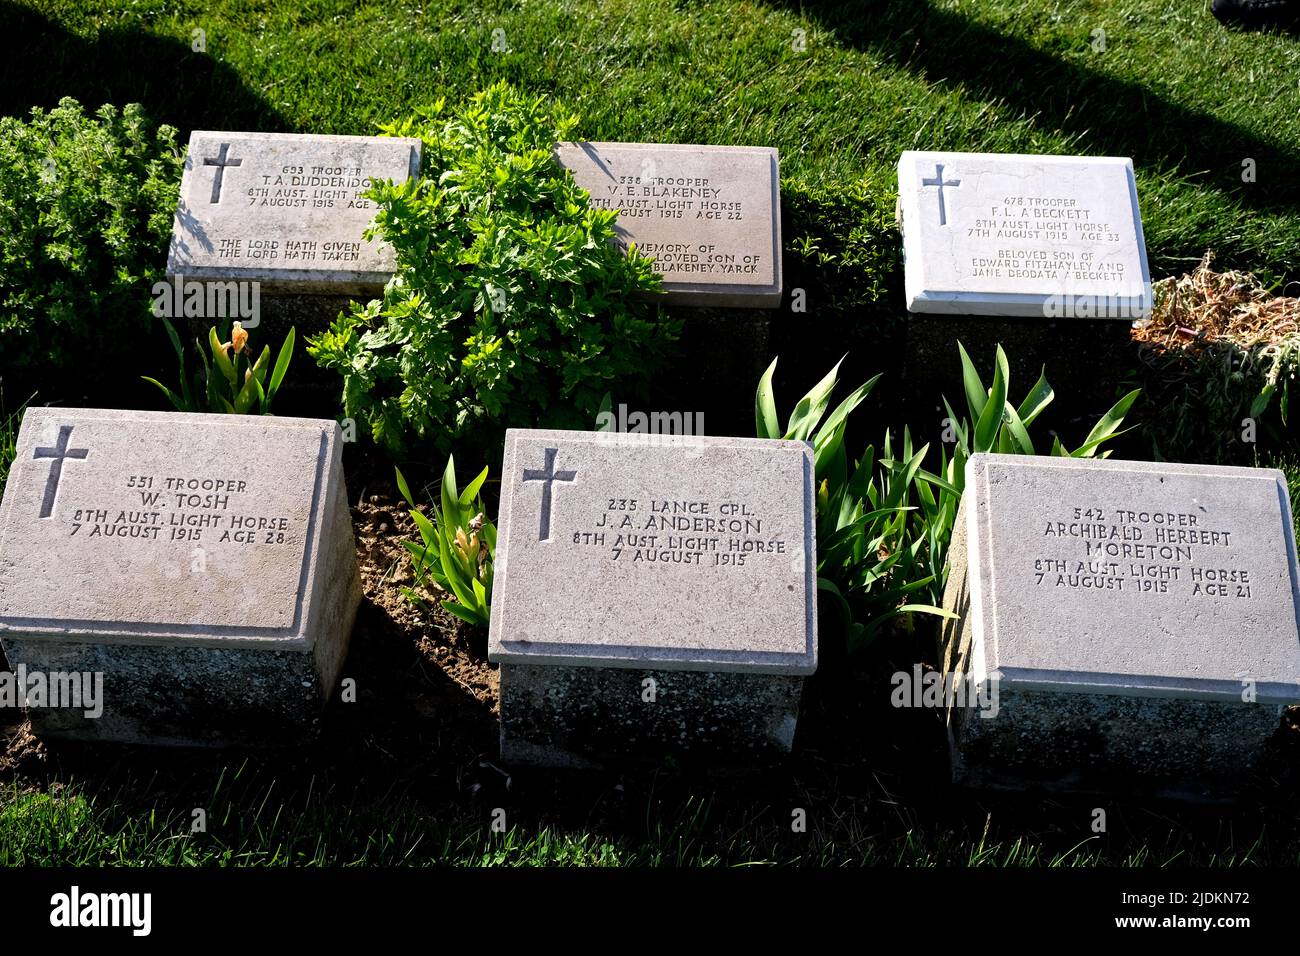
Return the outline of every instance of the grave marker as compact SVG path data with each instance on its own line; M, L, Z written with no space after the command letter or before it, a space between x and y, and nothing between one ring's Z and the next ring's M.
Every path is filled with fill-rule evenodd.
M812 453L807 443L749 439L511 429L507 432L488 658L501 664L502 759L527 763L582 765L609 757L692 752L773 754L791 749L803 678L816 669L816 596Z
M641 253L653 259L664 280L665 301L687 305L773 308L780 304L782 289L782 259L778 158L777 150L757 147L585 142L559 144L555 157L590 194L593 207L618 210L618 236L624 246L635 243Z
M256 280L264 293L377 295L395 270L393 249L377 240L366 241L362 235L376 213L374 204L362 196L373 180L404 181L419 174L421 142L409 138L198 131L191 133L167 266L168 275L189 280Z
M950 551L950 576L944 604L962 619L945 625L944 674L966 681L966 705L950 710L955 775L960 781L1100 789L1142 780L1153 789L1185 792L1230 787L1260 761L1284 705L1300 702L1300 640L1295 543L1285 477L1266 469L976 454L967 465L966 491ZM995 708L970 703L992 691Z
M36 407L25 412L0 510L0 639L10 666L31 673L103 674L103 715L91 718L76 709L38 706L28 709L38 735L181 745L298 740L311 728L343 662L361 589L342 471L340 426L324 420Z
M898 165L900 219L904 236L905 280L908 309L913 312L1056 318L1146 318L1151 312L1151 288L1132 162L1124 158L905 151Z

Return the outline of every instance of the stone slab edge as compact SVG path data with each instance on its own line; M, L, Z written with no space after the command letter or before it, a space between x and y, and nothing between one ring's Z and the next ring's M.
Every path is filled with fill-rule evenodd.
M980 686L990 677L989 660L997 660L995 619L988 601L993 593L992 547L988 525L988 466L992 461L1015 466L1015 456L975 454L966 462L966 489L979 489L983 500L977 504L972 496L967 515L967 555L973 634L969 666L973 681ZM1167 697L1241 701L1240 680L1170 678L995 667L1001 686L1066 693L1103 694L1144 697ZM1150 474L1176 474L1263 480L1274 483L1279 496L1292 585L1292 608L1300 632L1300 585L1290 503L1285 474L1276 469L1218 466L1210 473L1205 466L1174 463L1123 462L1123 467L1095 460L1038 456L1024 460L1026 466L1123 471ZM1300 702L1300 687L1276 682L1260 682L1256 688L1258 703L1283 705Z
M909 312L933 314L1047 318L1044 314L1044 306L1048 297L1034 294L937 291L922 289L922 267L918 264L908 270L905 263L922 261L919 230L907 231L904 196L916 197L917 190L911 158L918 153L934 153L947 156L996 156L1004 160L1053 164L1085 162L1124 165L1126 170L1143 286L1146 291L1141 297L1116 297L1115 304L1142 318L1150 317L1153 306L1150 274L1132 161L1129 157L1100 157L1016 154L996 154L909 150L901 155L897 169L899 196L896 205L896 216L903 233L907 308ZM1116 321L1114 316L1064 317L1056 321L1077 321L1088 319Z
M797 446L804 456L803 478L805 579L806 650L799 656L765 651L740 656L708 651L652 647L635 649L585 645L547 645L548 650L525 650L505 637L507 627L503 620L503 596L509 555L507 548L498 548L494 576L495 586L489 627L488 660L495 663L533 664L675 670L760 673L783 675L811 675L816 671L818 654L817 615L816 538L812 447L810 443L768 439L703 436L713 446L734 447L758 443ZM517 438L521 435L531 438L552 438L559 441L583 438L589 441L598 433L577 431L507 429L501 475L517 474ZM506 510L505 502L515 489L503 479L501 519L498 529L498 542L508 542L513 509ZM694 444L699 438L666 435L653 437L658 444ZM628 437L616 434L611 440Z

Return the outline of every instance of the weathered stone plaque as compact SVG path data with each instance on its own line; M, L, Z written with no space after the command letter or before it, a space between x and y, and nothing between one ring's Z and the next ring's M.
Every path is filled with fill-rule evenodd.
M26 412L0 510L0 635L9 664L34 672L102 673L104 712L93 720L66 708L30 708L38 733L138 742L207 744L292 739L310 728L339 674L360 595L359 576L341 463L341 437L337 423L325 420L35 407Z
M1300 657L1295 540L1285 479L1278 470L978 454L968 462L965 497L952 547L946 604L963 618L946 630L945 669L992 694L996 708L962 707L951 712L956 775L974 782L1010 780L1077 787L1143 777L1171 788L1201 788L1236 779L1259 761L1284 705L1300 702Z
M666 301L690 305L777 307L782 290L778 155L776 149L755 147L592 142L559 144L556 158L590 194L593 207L617 210L619 240L655 260L655 268L663 276Z
M168 274L195 280L257 280L265 292L376 294L394 273L394 251L384 243L362 237L377 210L363 194L376 179L403 182L419 173L421 142L412 138L194 131L190 137L168 261Z
M815 560L812 451L805 443L749 439L510 429L506 441L488 658L501 663L502 749L506 760L568 764L638 752L723 751L780 752L790 750L803 677L816 669Z
M1132 162L1126 158L905 151L898 164L899 205L904 244L906 293L909 311L1054 318L1139 319L1150 315L1153 300Z

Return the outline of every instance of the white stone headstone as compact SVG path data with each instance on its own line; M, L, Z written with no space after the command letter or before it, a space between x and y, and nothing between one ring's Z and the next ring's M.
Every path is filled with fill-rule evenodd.
M594 208L618 210L618 235L623 246L634 244L642 254L652 258L663 279L664 301L703 306L777 307L782 293L782 258L778 158L776 149L757 147L597 142L561 143L555 151L559 163L571 171L577 184L588 191Z
M342 471L340 426L329 420L38 407L26 411L0 510L0 638L11 666L22 665L30 672L102 672L107 703L103 715L89 720L67 707L33 710L36 731L84 738L164 743L218 743L275 738L278 727L294 733L310 727L340 671L360 594L358 567Z
M394 273L394 251L383 242L362 238L377 209L363 194L376 179L402 182L419 174L421 142L412 138L199 131L192 132L185 163L167 267L169 276L195 280L256 280L264 292L376 294Z
M1151 314L1151 286L1132 163L1128 158L905 151L898 164L900 216L904 239L906 299L910 312L1058 318L1140 319Z
M509 759L561 762L619 751L626 742L655 740L670 747L736 750L789 750L803 677L816 669L816 592L812 452L806 443L729 438L510 429L506 442L488 659L502 663L503 753ZM680 721L690 723L690 740L679 740ZM642 706L647 689L659 706Z
M948 670L995 694L997 711L983 718L970 706L955 723L959 775L1003 771L1075 777L1131 774L1230 778L1253 764L1278 722L1282 705L1300 702L1300 636L1295 541L1285 478L1278 470L1028 456L976 455L968 462L965 495L950 555L951 569L946 604L964 619L948 633Z

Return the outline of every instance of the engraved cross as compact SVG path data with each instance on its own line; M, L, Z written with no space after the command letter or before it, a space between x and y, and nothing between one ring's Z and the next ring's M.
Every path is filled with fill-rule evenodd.
M924 178L920 181L922 186L938 186L939 224L946 225L946 210L943 190L945 186L956 187L960 185L961 180L944 180L944 165L936 164L936 174L934 178Z
M45 489L40 518L51 517L60 481L64 459L87 459L88 448L68 448L73 425L61 425L59 431L56 447L36 447L33 459L52 459Z
M539 481L543 482L539 529L539 541L550 540L550 524L552 505L552 486L555 481L572 482L576 477L576 470L555 471L554 465L558 450L557 448L545 448L544 469L525 469L523 473L524 482Z
M213 183L210 202L214 204L220 202L224 173L224 169L231 166L237 167L242 165L242 159L228 159L229 143L222 143L218 155L214 157L205 157L203 161L204 165L216 167Z

